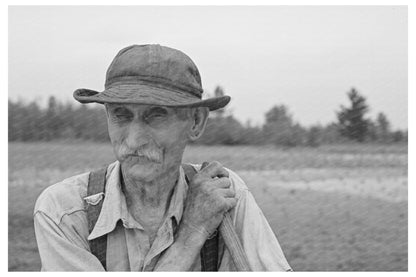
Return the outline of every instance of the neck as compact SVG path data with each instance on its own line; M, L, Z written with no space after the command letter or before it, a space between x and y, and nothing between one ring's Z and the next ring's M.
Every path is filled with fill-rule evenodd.
M179 166L172 166L153 180L149 181L138 180L125 173L122 166L121 168L123 181L121 185L126 197L127 206L129 210L141 212L152 210L157 210L165 212L167 209L175 186L179 177Z

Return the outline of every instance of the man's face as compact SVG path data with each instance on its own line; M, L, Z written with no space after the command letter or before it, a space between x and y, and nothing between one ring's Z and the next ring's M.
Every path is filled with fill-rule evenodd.
M162 173L174 168L180 164L185 147L188 140L188 133L191 122L187 114L190 110L182 110L167 107L146 105L130 104L106 104L108 119L108 126L109 136L116 156L122 166L123 172L137 180L145 182L151 181Z

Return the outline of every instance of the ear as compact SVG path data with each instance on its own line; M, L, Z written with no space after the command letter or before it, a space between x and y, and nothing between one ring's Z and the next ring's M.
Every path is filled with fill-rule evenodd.
M109 111L108 110L109 108L107 103L104 103L105 111L106 111L107 119L109 116Z
M206 107L197 107L192 110L191 119L191 126L190 130L188 134L191 141L194 141L198 139L203 133L205 129L208 118L209 113L209 109Z

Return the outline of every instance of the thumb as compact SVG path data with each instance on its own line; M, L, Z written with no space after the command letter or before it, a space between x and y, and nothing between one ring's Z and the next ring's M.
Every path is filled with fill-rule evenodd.
M202 163L200 170L201 170L208 166L209 164L210 163L206 161Z

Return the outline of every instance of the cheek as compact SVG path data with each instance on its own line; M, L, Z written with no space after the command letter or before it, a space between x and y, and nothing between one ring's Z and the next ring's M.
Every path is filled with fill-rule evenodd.
M170 131L166 138L163 142L162 146L165 153L165 159L169 160L173 160L175 161L181 159L184 150L187 142L187 136L186 129L182 128L177 128L177 129Z
M118 159L122 158L121 157L120 153L121 154L126 146L125 145L125 137L124 133L122 129L109 124L108 129L110 140L113 147L114 154L115 154Z

